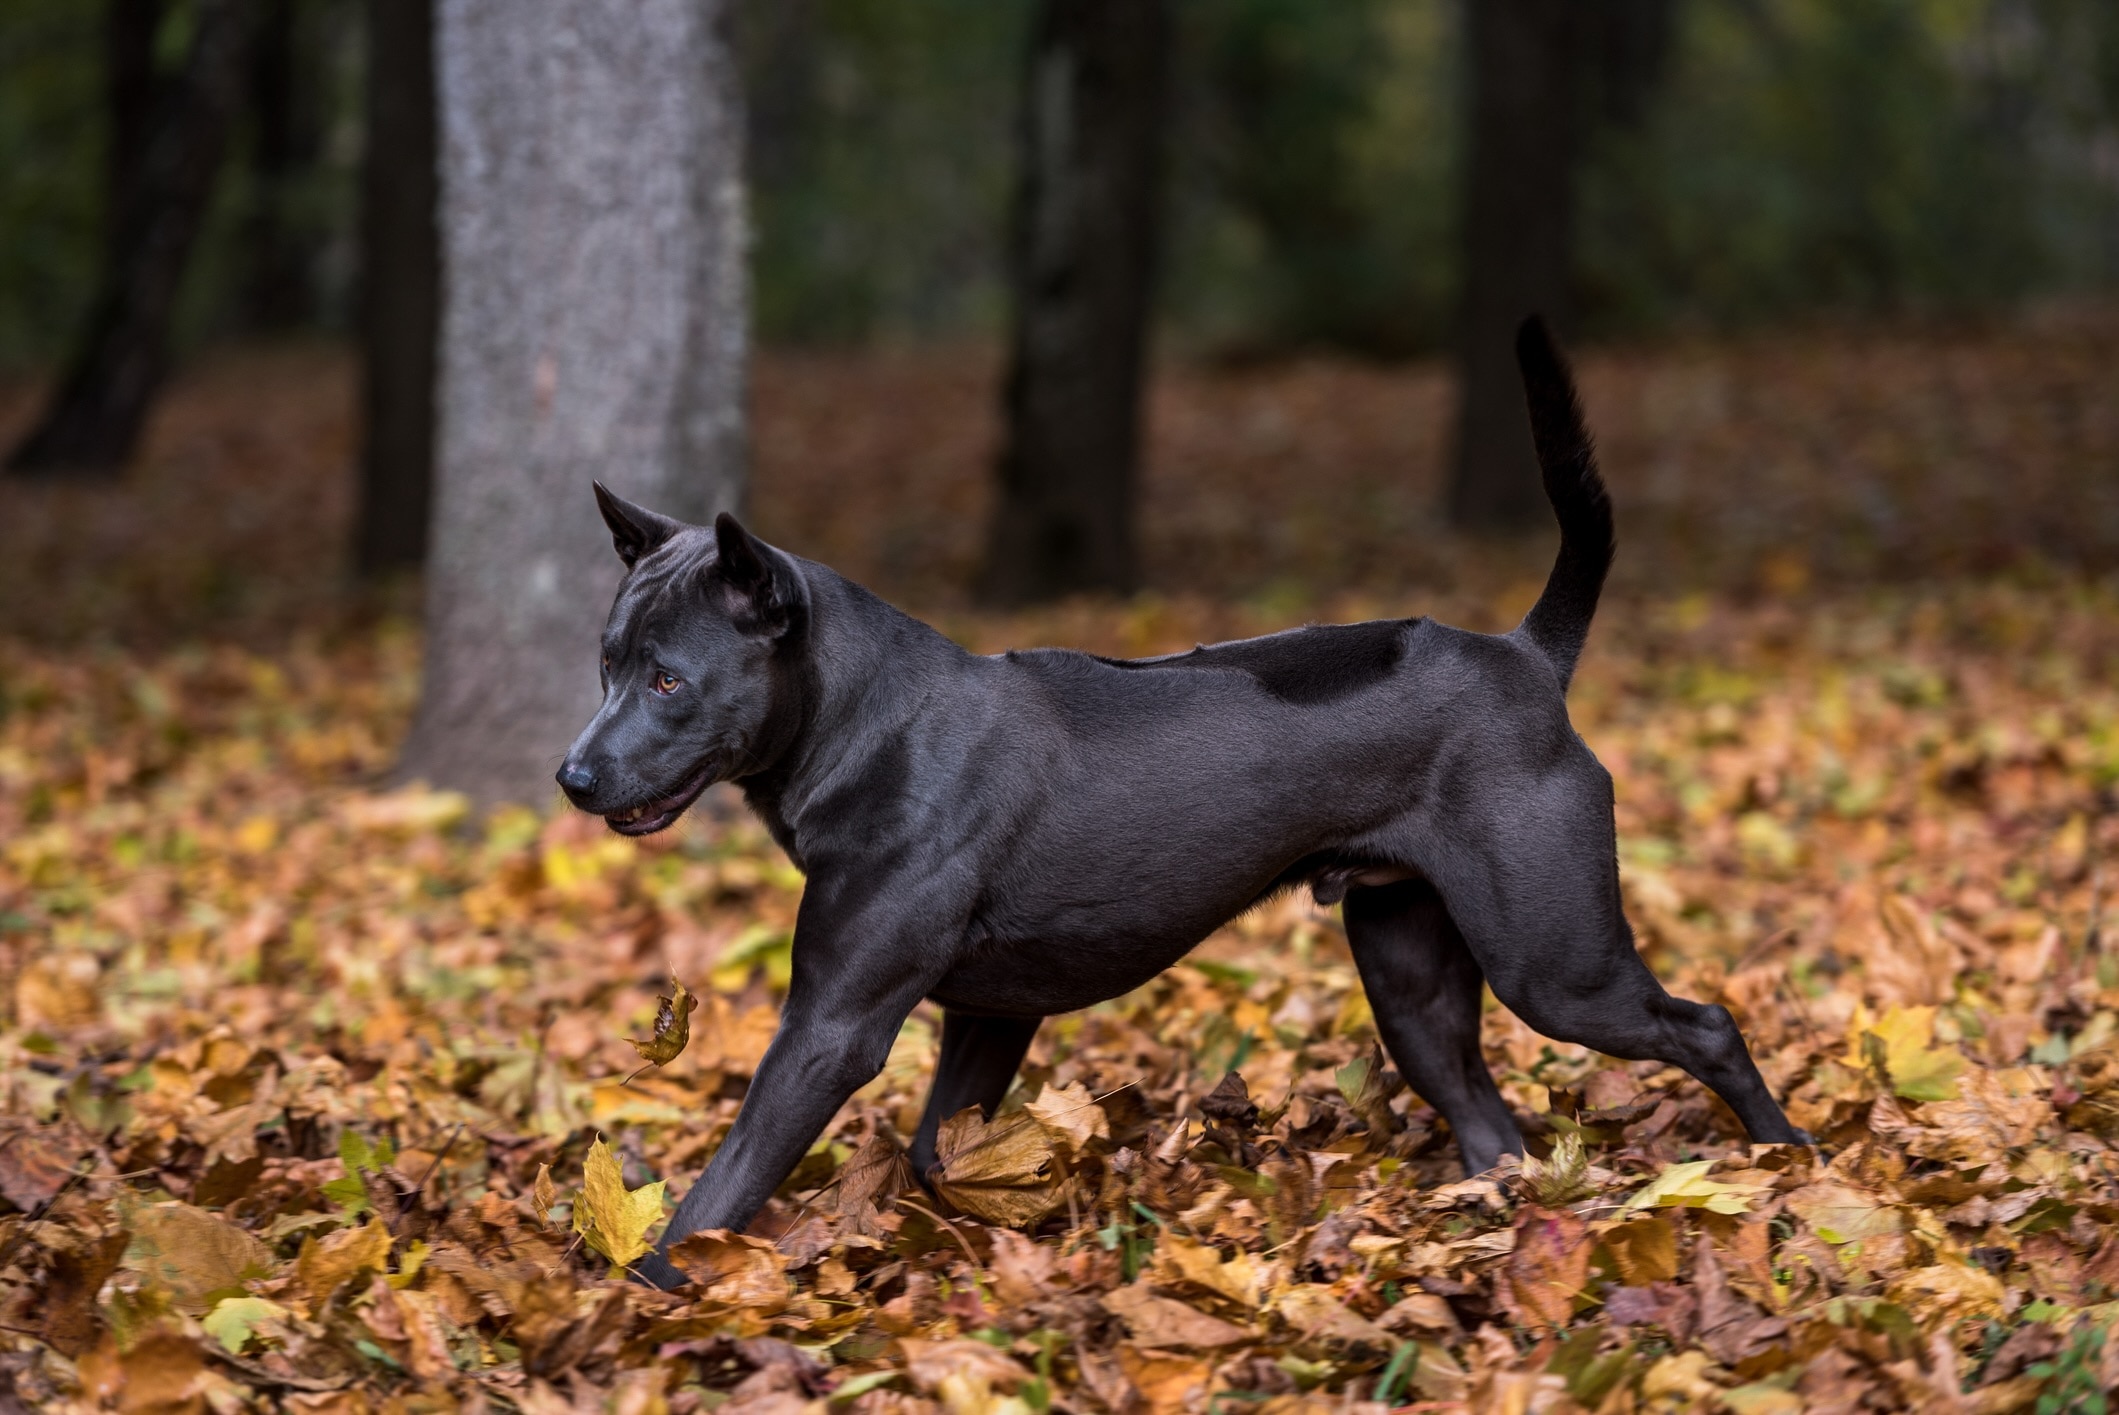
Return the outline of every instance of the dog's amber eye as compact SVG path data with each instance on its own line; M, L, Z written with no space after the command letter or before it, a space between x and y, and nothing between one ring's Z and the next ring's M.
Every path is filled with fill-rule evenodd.
M673 694L680 685L679 679L666 672L657 673L653 686L657 694L668 695Z

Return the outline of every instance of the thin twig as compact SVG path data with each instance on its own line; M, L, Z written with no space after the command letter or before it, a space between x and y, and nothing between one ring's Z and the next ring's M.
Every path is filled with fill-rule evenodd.
M909 1198L901 1197L898 1201L901 1205L913 1208L931 1218L949 1231L963 1249L972 1266L976 1269L982 1268L983 1264L960 1230L951 1222L933 1210Z
M578 1230L573 1240L563 1252L556 1265L544 1271L544 1276L551 1276L565 1266L572 1254L581 1244L586 1235Z
M465 1122L460 1121L452 1129L443 1146L436 1153L433 1159L412 1190L415 1196L423 1193L425 1185L433 1176L442 1160L466 1127Z
M1729 970L1732 974L1742 971L1764 957L1783 942L1797 937L1797 930L1792 925L1773 932L1754 944Z
M2103 910L2102 891L2103 874L2100 861L2092 867L2089 913L2083 948L2084 959L2095 959L2102 952L2101 918Z

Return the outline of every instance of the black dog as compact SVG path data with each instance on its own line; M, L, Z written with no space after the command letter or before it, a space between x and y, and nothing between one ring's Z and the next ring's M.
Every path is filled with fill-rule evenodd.
M682 1283L665 1250L696 1229L744 1227L852 1093L879 1072L903 1020L923 997L945 1008L937 1073L911 1155L925 1174L943 1117L1001 1102L1042 1018L1112 998L1145 983L1222 924L1279 891L1307 883L1322 903L1344 899L1345 928L1385 1046L1410 1085L1448 1119L1468 1173L1485 1170L1522 1143L1479 1050L1481 982L1538 1031L1619 1057L1670 1061L1715 1089L1759 1142L1804 1142L1768 1091L1729 1012L1670 997L1638 956L1621 910L1610 777L1571 728L1563 698L1613 553L1611 513L1564 361L1535 321L1517 340L1539 458L1563 540L1543 595L1516 630L1496 638L1417 619L1307 628L1140 661L1047 649L977 657L826 568L765 545L725 514L710 531L675 522L595 490L627 573L603 634L604 703L557 773L571 801L633 836L667 828L710 783L732 779L805 875L784 1017L731 1132L639 1270L663 1286Z

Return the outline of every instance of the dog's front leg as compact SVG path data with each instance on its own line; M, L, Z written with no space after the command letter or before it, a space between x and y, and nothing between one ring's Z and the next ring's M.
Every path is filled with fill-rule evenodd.
M669 1247L701 1229L744 1229L855 1090L879 1074L903 1021L932 984L932 935L901 920L887 926L822 927L806 897L797 924L790 991L780 1026L755 1075L733 1128L702 1174L678 1204L657 1250L634 1265L635 1274L664 1289L681 1286L686 1279L667 1258Z

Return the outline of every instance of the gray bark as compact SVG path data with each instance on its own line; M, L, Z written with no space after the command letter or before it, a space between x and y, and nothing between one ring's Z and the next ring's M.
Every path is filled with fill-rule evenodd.
M597 704L597 637L621 568L589 491L594 477L633 501L694 522L738 505L743 484L742 385L747 336L741 106L722 0L439 0L437 25L444 288L435 502L427 572L425 690L400 774L467 791L478 801L545 799L562 752Z

